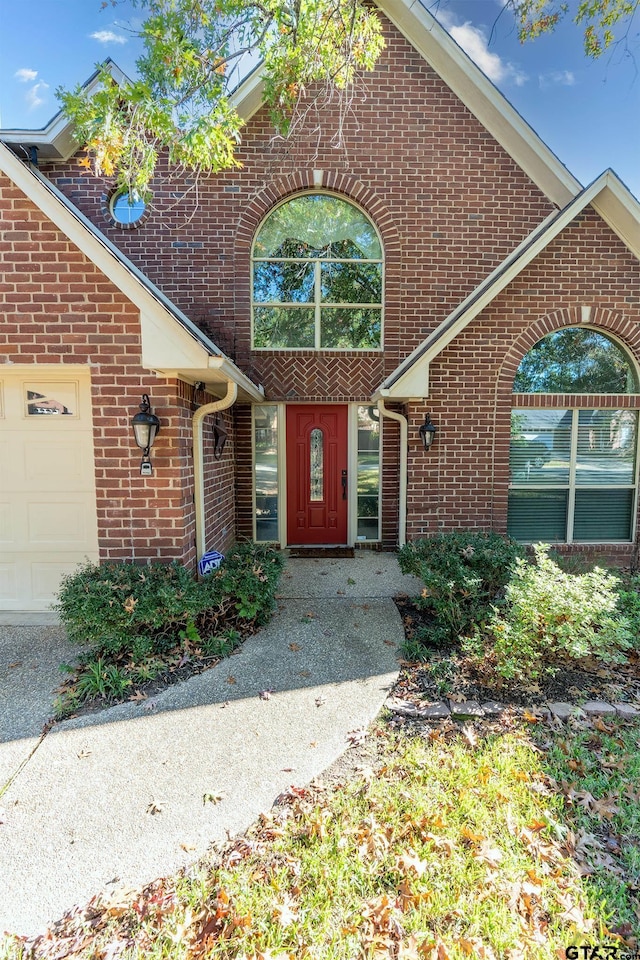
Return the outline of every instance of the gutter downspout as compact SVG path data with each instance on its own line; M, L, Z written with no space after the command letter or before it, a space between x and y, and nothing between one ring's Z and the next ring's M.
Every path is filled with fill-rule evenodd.
M203 431L203 421L206 416L226 409L232 406L237 398L238 388L236 382L228 381L226 395L222 398L199 407L193 415L193 445L196 545L197 560L203 555L206 549L205 540L204 476Z
M398 413L386 409L384 399L377 400L377 406L381 415L396 421L400 424L400 473L399 484L398 543L399 547L405 546L406 540L407 504L408 445L408 425L406 417Z

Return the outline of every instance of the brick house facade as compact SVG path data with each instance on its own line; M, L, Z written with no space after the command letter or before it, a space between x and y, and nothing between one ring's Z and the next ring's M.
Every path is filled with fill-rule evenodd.
M236 537L256 537L285 545L323 542L393 548L401 541L445 529L468 527L506 531L514 469L509 457L513 410L638 410L640 388L603 394L513 393L514 377L523 358L544 336L566 328L598 331L621 349L634 372L640 361L640 212L636 201L610 171L585 191L426 11L406 0L379 0L387 46L345 119L343 150L332 145L338 109L328 104L289 145L275 138L260 98L260 76L252 76L238 92L238 108L246 120L238 157L243 167L194 183L164 171L157 177L153 202L137 224L123 226L110 215L110 191L79 164L83 154L68 147L60 118L38 137L31 131L5 131L0 159L3 263L0 381L14 377L20 364L29 373L83 366L91 386L96 514L94 557L177 558L191 565L205 548L225 548ZM257 345L257 316L282 313L258 302L256 237L299 197L333 197L370 225L380 244L383 278L379 340L331 348L320 342L332 305L316 302L316 344ZM587 494L579 487L580 449L574 446L565 484L557 427L552 465L534 475L530 493L544 512L544 486L567 491L566 547L629 562L637 539L635 426L616 462L628 465L608 482L624 484L629 536L574 536ZM141 477L129 422L145 392L162 424L153 452L154 476ZM191 418L198 407L222 397L228 441L221 459L212 456L212 415L204 418L203 469L194 479L193 445L198 445ZM417 430L428 412L438 431L427 453ZM39 171L17 159L34 143L39 147ZM316 301L324 296L325 268L318 259ZM334 441L329 419L335 409L340 421ZM272 256L269 277L285 273ZM587 473L603 466L593 453ZM302 478L310 460L316 481ZM5 591L12 590L8 560ZM576 413L576 432L587 429Z

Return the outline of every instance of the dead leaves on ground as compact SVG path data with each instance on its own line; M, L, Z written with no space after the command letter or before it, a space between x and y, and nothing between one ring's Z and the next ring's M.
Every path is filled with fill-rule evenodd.
M305 941L307 914L302 849L324 849L317 869L329 869L325 861L332 844L362 869L362 885L341 918L344 936L353 940L353 954L371 960L449 960L453 956L499 960L490 944L484 942L470 922L468 895L478 902L498 902L516 921L519 946L499 959L529 960L550 944L550 902L558 922L577 935L594 934L580 891L577 873L588 873L599 867L616 872L619 846L611 821L619 812L620 800L611 791L597 798L588 790L513 766L512 793L525 792L536 799L536 814L520 820L510 813L515 799L497 788L495 770L467 735L464 757L478 756L471 793L485 806L490 790L507 825L498 830L493 819L460 816L460 806L445 792L428 815L416 812L416 789L421 767L388 756L355 788L351 799L367 814L341 823L332 791L318 785L288 788L272 814L261 817L253 829L227 846L197 897L185 902L180 878L156 881L141 891L120 891L67 915L47 935L29 943L25 957L47 960L106 960L124 955L142 956L159 940L180 946L180 956L188 960L204 960L213 955L249 960L311 960L317 954ZM569 804L593 817L603 827L598 833L558 826L540 798L561 791ZM475 890L463 889L458 909L442 911L442 877L464 876L463 866L482 878ZM453 756L447 743L436 739L429 746L438 767L452 769ZM383 779L404 815L389 820L386 796L382 799L373 788ZM234 892L233 872L238 869L240 892L254 885L270 895L254 901ZM201 797L204 804L218 804L223 795L213 791ZM147 813L161 813L161 803L152 800ZM607 755L606 765L619 773L619 762ZM364 731L351 731L356 745L364 740ZM513 848L526 855L514 868ZM572 758L572 744L567 742L566 756ZM581 766L569 767L578 778Z

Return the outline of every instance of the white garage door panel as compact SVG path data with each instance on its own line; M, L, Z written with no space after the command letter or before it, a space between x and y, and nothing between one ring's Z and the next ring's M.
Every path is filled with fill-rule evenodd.
M65 499L45 497L39 502L30 501L28 507L27 545L54 547L62 550L75 548L79 545L84 545L91 532L87 528L89 520L87 505L80 502L77 496L70 495Z
M5 603L13 602L17 603L19 599L18 582L18 572L15 563L0 563L0 596ZM4 609L20 609L19 605L13 608L5 606Z
M24 482L28 490L77 490L86 489L88 483L93 483L93 457L86 454L92 451L91 434L78 431L75 435L57 439L52 436L42 436L39 431L36 437L30 436L30 443L24 452L23 469ZM51 468L52 459L56 461L56 469L52 475Z
M3 402L0 420L0 610L47 610L57 591L61 576L70 572L87 559L97 561L98 555L90 381L87 369L78 367L55 370L26 366L22 370L0 371L0 392Z
M7 547L16 542L16 531L15 514L11 504L6 501L0 504L0 544Z
M58 557L52 556L50 560L44 559L31 563L30 567L31 581L31 589L33 601L48 606L59 587L62 576L73 573L77 568L77 562L65 562Z

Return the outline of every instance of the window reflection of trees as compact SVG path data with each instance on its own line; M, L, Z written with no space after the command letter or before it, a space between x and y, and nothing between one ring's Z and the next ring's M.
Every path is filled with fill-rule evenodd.
M582 394L626 394L638 391L635 367L622 348L603 334L586 328L568 328L544 337L523 358L514 381L514 393L562 393L577 400L565 410L517 408L512 411L510 452L510 481L508 530L515 538L527 541L543 539L573 542L632 540L632 526L636 495L636 458L638 411L627 408L581 408L577 398Z
M346 201L327 195L303 195L292 199L274 210L260 229L254 245L253 291L254 346L261 348L303 348L375 349L381 346L382 300L382 249L375 229L361 211Z

